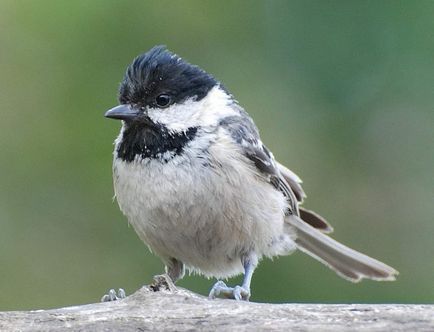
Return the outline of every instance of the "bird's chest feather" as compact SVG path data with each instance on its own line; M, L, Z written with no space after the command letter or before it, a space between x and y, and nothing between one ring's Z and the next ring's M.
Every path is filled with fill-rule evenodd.
M115 194L123 212L130 218L138 218L152 222L152 219L159 219L164 215L165 219L173 219L183 215L194 206L200 203L200 194L207 190L212 192L212 187L206 188L206 181L202 181L204 177L210 178L205 169L200 170L201 174L192 161L185 157L178 156L172 159L168 162L161 162L160 160L152 159L131 162L127 162L117 159L114 162L114 174Z
M209 225L221 215L224 203L222 192L224 188L224 183L219 173L211 166L207 156L203 154L203 144L207 144L208 140L203 143L197 141L184 147L182 153L166 158L137 158L130 162L115 156L114 165L114 181L116 197L121 209L140 237L152 247L161 247L163 242L167 243L188 242L195 237L203 238L198 232L206 229L206 232L214 232Z
M115 157L114 164L114 175L115 193L120 207L140 237L161 257L176 257L188 265L200 268L203 273L212 275L216 273L215 267L207 266L210 260L219 261L224 266L243 253L258 247L258 253L265 252L273 240L281 234L286 202L282 194L276 191L270 184L257 180L257 175L241 158L235 146L221 142L209 146L208 154L204 155L203 150L186 147L184 153L165 162L155 159L136 160L130 163ZM239 261L233 271L242 268Z

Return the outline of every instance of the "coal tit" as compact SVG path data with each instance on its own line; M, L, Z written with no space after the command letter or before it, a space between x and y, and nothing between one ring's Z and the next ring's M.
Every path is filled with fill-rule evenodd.
M229 287L220 279L209 292L211 298L221 295L239 300L248 300L251 294L250 285L254 270L261 258L288 254L298 249L323 263L342 277L354 282L367 278L377 280L394 280L397 273L392 267L340 244L325 234L333 230L325 219L313 212L300 207L305 195L298 176L275 160L272 153L262 142L254 122L223 85L211 75L161 46L157 46L134 59L127 69L119 91L119 105L106 112L105 117L122 120L122 128L115 142L113 169L115 195L120 208L139 236L165 264L167 273L174 282L183 277L185 269L210 277L225 278L244 273L244 278L241 286Z

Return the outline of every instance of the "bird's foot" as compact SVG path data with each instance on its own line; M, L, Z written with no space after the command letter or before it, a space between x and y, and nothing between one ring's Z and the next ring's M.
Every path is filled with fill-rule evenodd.
M209 294L209 298L213 299L219 296L220 295L222 295L227 298L234 299L239 301L242 300L249 301L250 295L250 290L245 288L241 286L229 287L222 281L217 281L219 282L215 283L211 290Z
M101 299L101 302L109 302L123 299L127 296L126 295L125 291L121 288L120 288L117 293L115 289L110 289L108 293L104 295Z

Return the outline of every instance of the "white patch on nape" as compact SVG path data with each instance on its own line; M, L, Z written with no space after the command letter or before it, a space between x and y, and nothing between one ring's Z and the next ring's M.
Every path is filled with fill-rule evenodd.
M148 110L148 115L153 121L164 125L170 130L180 132L192 127L202 127L215 126L223 117L234 115L239 115L239 112L231 106L232 102L231 96L230 96L219 86L214 86L203 99L197 101L192 98L186 100L180 104L176 104L164 109L153 108Z

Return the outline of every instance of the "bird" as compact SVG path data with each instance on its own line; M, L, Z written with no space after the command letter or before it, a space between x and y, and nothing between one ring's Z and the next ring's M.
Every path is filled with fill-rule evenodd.
M277 161L261 140L258 129L250 116L221 82L201 68L188 62L163 46L156 46L136 57L127 68L119 88L118 105L107 111L105 117L122 121L121 130L114 143L113 162L113 177L115 197L121 210L140 238L164 263L166 274L176 283L187 271L218 279L208 294L210 298L222 297L248 301L251 296L251 282L254 271L261 259L290 254L297 250L309 255L333 270L341 277L356 283L364 278L381 281L393 281L398 273L395 269L377 260L341 244L329 236L333 229L326 219L316 213L301 206L306 197L301 180L295 173ZM228 286L223 280L243 273L242 285Z

